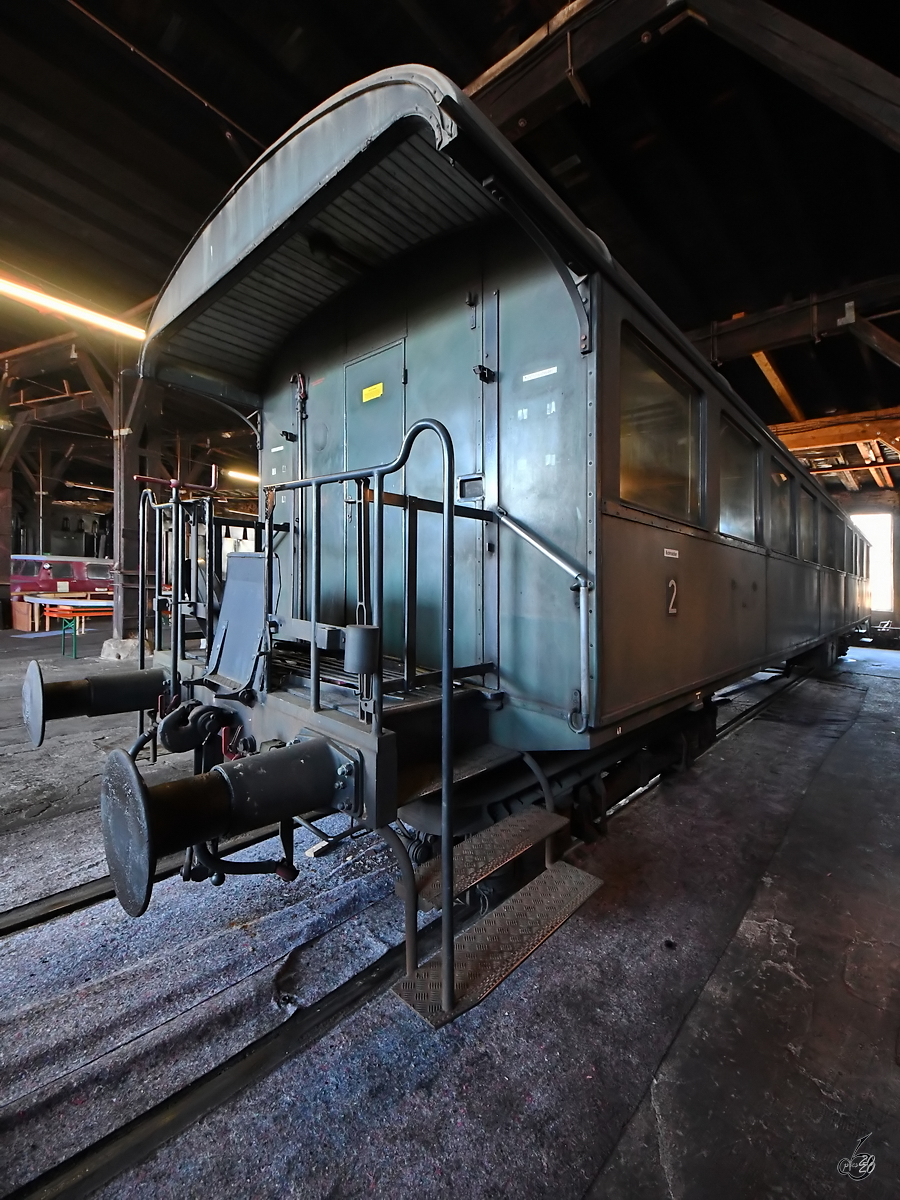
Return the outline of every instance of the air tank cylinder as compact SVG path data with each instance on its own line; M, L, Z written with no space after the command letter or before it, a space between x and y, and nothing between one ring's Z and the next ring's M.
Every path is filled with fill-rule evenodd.
M347 672L363 675L374 674L378 669L380 654L380 628L372 625L350 625L345 628L344 667Z
M157 859L199 844L244 833L313 809L333 807L336 791L343 789L350 774L345 758L322 737L312 737L291 745L218 765L207 773L147 787L132 757L123 750L114 750L108 757L101 790L101 818L107 862L117 897L127 913L135 918L144 912L149 902Z
M104 674L78 680L44 683L39 664L33 660L27 669L22 691L22 706L23 720L33 746L41 746L44 737L46 721L76 716L91 717L157 708L159 697L165 693L167 678L166 673L159 669Z

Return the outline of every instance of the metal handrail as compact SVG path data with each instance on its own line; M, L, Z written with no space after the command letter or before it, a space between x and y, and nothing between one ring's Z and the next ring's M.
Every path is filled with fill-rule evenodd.
M273 609L274 545L274 513L276 493L311 488L313 498L311 628L310 653L310 706L319 707L319 660L317 631L321 575L320 494L324 484L372 481L373 501L371 620L382 638L384 595L384 479L405 467L416 439L425 431L433 431L441 443L443 464L442 548L441 763L442 795L441 822L442 936L442 1006L445 1012L452 1011L455 999L455 980L453 922L453 837L452 833L453 735L454 524L455 455L449 430L439 421L423 418L407 430L398 455L391 463L265 486L266 550L265 622L267 649L271 650ZM383 645L380 645L376 672L372 678L372 726L377 737L382 731L383 695Z
M206 600L206 640L207 662L214 632L214 572L210 554L210 547L214 538L214 503L210 488L189 488L204 494L194 500L184 501L181 496L182 484L177 480L162 480L141 476L134 476L139 481L162 483L170 488L170 500L158 502L151 488L145 488L141 494L139 508L139 612L138 617L139 667L144 670L146 659L147 552L147 525L149 512L156 514L154 548L154 652L159 649L161 642L161 624L160 599L168 599L170 612L171 690L175 696L180 676L179 664L182 650L182 610L185 604L194 605L194 613L199 600L198 550L196 529L192 535L190 551L192 564L190 598L184 600L184 513L189 510L194 519L201 515L207 531ZM171 594L166 598L161 591L164 562L164 553L159 514L167 511L171 512L173 533ZM141 713L140 724L142 729L143 717Z
M574 579L579 601L579 631L580 677L579 705L569 713L568 722L573 732L580 734L586 731L590 723L590 639L589 598L593 585L586 573L578 566L568 561L548 543L509 516L507 512L499 506L492 511L498 523L510 530Z

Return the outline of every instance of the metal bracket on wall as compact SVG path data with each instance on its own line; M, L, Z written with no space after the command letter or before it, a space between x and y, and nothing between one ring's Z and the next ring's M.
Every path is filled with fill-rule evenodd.
M505 211L514 219L544 254L561 279L572 301L579 325L580 352L586 354L592 350L590 293L583 295L580 285L584 284L587 276L577 273L567 264L559 250L527 213L507 194L494 176L489 176L482 181L482 185Z

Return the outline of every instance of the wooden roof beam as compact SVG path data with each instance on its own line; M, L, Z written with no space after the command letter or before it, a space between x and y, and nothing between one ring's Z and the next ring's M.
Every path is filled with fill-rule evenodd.
M896 365L900 366L900 342L881 329L872 322L862 317L857 316L854 321L847 326L848 330L860 341L869 346L884 357Z
M28 418L29 414L23 414L15 419L11 429L4 438L2 448L0 452L0 472L10 469L22 450L32 427L32 423Z
M880 488L893 487L893 481L887 465L881 466L871 465L824 468L812 468L809 473L815 476L839 476L847 489L853 491L859 491L859 486L855 478L855 474L868 472Z
M772 362L764 352L760 351L753 354L753 358L763 373L784 407L795 422L801 422L805 420L805 415L786 385Z
M27 464L25 460L24 455L20 454L17 458L14 465L21 473L24 477L27 483L36 495L40 490L39 481Z
M573 0L515 49L470 83L465 90L494 123L514 139L539 121L583 98L576 87L577 72L586 67L611 71L690 16L700 21L712 32L787 79L896 150L900 150L900 80L876 64L798 20L760 0L692 0L688 8L679 0L613 0L612 4L591 0Z
M704 355L714 362L730 361L786 346L819 340L823 337L852 332L854 325L860 322L862 310L872 315L900 307L900 274L863 282L851 287L764 310L717 322L693 331L687 335ZM884 339L890 336L878 330Z
M83 331L71 330L62 334L25 345L0 352L0 367L10 380L38 376L63 370L67 367L76 365L79 343L89 345L89 340ZM152 296L123 312L115 314L120 321L144 314L152 307L156 298ZM100 329L91 331L91 337L113 337ZM89 347L98 359L100 354L91 342Z
M793 454L803 453L810 450L851 445L863 442L882 442L900 453L900 407L849 414L835 415L813 420L770 425L770 429Z
M879 488L883 488L893 485L890 483L886 484L884 476L888 473L879 467L869 467L869 472ZM890 476L888 474L888 480L890 480Z
M611 73L648 46L656 31L668 24L683 7L682 0L616 0L605 5L594 0L573 0L507 55L470 83L464 90L481 109L512 141L524 135L529 129L574 103L583 102L577 72L588 66Z
M761 0L691 0L690 14L697 16L714 33L784 77L894 149L900 151L900 81L894 75L846 47Z
M115 419L113 398L106 386L91 355L81 348L77 352L77 365L111 428L115 428Z

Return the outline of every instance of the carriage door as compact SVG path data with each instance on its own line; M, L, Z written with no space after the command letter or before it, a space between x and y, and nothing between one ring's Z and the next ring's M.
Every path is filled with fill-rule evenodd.
M347 469L376 466L392 461L399 452L405 428L405 338L345 365L345 405ZM402 626L404 571L404 511L386 504L384 514L384 644L387 654L402 654ZM358 535L355 506L348 504L349 525L346 596L347 622L354 622L357 602L356 547ZM405 492L405 470L385 478L385 491L395 493ZM351 483L347 488L347 500L355 496L355 487Z

